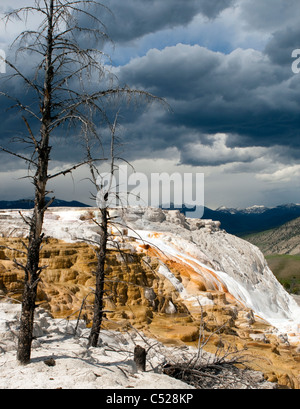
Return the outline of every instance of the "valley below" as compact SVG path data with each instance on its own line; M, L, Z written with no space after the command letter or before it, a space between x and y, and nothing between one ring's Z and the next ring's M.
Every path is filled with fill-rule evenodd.
M245 236L245 239L251 243L259 247L265 256L268 263L272 271L287 291L295 296L300 296L300 218L296 218L276 228Z

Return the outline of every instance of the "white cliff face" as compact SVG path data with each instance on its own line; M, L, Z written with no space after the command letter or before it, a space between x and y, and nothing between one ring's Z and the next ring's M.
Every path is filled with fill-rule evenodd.
M182 263L193 267L196 272L203 275L207 274L207 270L211 273L210 277L205 279L212 281L217 289L227 288L228 292L244 305L252 309L254 313L267 321L276 328L284 332L295 333L294 341L300 342L300 308L294 300L285 290L275 277L269 268L263 255L257 247L237 237L220 230L220 223L209 220L187 219L177 211L163 211L156 208L152 213L148 208L147 213L141 214L139 218L133 221L132 211L129 211L128 223L132 225L132 229L141 229L136 232L147 243L151 244L173 258L179 259ZM161 223L162 215L166 218Z
M225 233L219 232L205 237L201 231L192 235L195 241L211 260L213 259L215 264L215 268L220 276L225 281L229 291L231 293L244 302L258 314L275 325L276 320L286 319L290 319L294 320L300 324L300 311L294 300L284 289L274 276L268 266L262 253L258 248L239 238Z
M142 237L144 241L162 250L164 254L174 259L180 260L184 264L191 267L218 290L223 290L227 291L243 305L252 309L256 315L262 318L281 331L299 333L296 337L300 342L300 308L293 299L285 290L277 280L267 265L263 256L259 249L236 237L223 232L217 232L210 234L199 232L193 234L194 243L176 235L163 233L159 234L151 232L138 231L138 235ZM209 305L209 300L201 298L197 300L202 305Z
M177 261L188 268L192 268L196 274L200 275L208 288L228 292L238 301L245 306L251 308L255 314L259 316L281 331L295 333L294 340L300 341L300 308L289 294L283 288L270 270L262 254L258 248L239 238L220 230L220 223L214 221L185 218L179 211L164 211L160 209L146 208L130 208L123 211L117 209L110 211L110 215L115 217L119 223L117 233L121 230L139 243L145 243L157 250L164 256ZM45 235L70 242L80 241L84 239L97 240L96 226L86 216L89 209L52 208L46 213L44 228ZM17 211L2 211L0 215L0 236L24 236L26 231L23 221ZM168 269L166 265L162 264L159 272L169 279L184 299L192 298L190 294ZM195 301L203 305L210 305L212 301L202 293L197 297L193 296ZM31 215L26 210L23 215ZM97 209L90 209L96 213Z

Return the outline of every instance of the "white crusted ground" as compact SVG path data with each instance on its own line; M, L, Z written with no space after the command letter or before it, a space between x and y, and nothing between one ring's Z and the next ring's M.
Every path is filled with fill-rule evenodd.
M77 321L53 320L45 310L38 310L36 316L34 334L36 338L33 342L32 357L31 363L25 366L20 366L16 360L16 350L18 323L20 312L20 305L0 303L0 389L54 389L58 388L69 389L124 389L128 388L143 389L193 389L189 385L161 373L161 365L167 356L175 352L152 340L147 340L147 344L142 337L137 334L126 335L115 332L103 331L101 335L102 343L100 347L87 349L87 339L89 331L82 321L74 337L74 328ZM135 344L147 347L156 344L148 353L146 372L137 372L133 359L133 353ZM53 358L56 366L48 366L43 362Z

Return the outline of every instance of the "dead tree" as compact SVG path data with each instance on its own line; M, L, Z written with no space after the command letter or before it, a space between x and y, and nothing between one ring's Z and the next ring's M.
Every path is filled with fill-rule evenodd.
M94 306L92 326L88 345L92 347L96 347L98 343L100 331L103 319L105 272L105 266L109 236L108 227L110 219L109 215L108 202L114 174L115 170L115 151L116 131L118 115L116 115L113 125L110 128L111 137L110 150L110 159L109 182L105 189L103 185L99 182L100 173L93 158L91 142L87 132L85 136L87 159L89 163L90 172L91 176L90 180L92 183L96 192L96 195L92 194L92 196L97 202L99 210L99 215L98 220L93 219L99 229L98 240L100 240L96 244L97 266L95 273L96 281ZM96 141L100 143L100 140Z
M14 18L26 21L28 15L32 13L40 17L42 21L37 30L25 30L15 39L14 46L18 46L17 54L23 52L26 58L38 61L30 76L23 73L16 63L6 60L7 70L13 73L12 77L17 77L22 80L32 94L32 99L30 105L10 94L0 93L13 101L15 107L22 113L27 135L21 141L30 147L30 154L15 152L5 147L0 147L1 151L6 152L26 162L30 172L29 176L34 186L34 209L31 219L26 219L29 229L28 243L26 245L27 260L24 265L19 263L18 267L23 270L25 275L17 358L21 364L30 363L32 337L37 290L43 268L40 264L40 250L44 236L42 231L45 212L54 200L46 201L48 193L47 188L48 182L54 178L71 172L86 162L84 161L55 174L48 174L53 137L62 126L68 126L74 135L76 127L88 129L90 133L95 133L94 114L105 116L105 110L108 98L123 95L127 96L142 95L143 91L130 90L126 87L113 86L107 87L107 81L102 81L107 75L105 64L101 62L104 55L100 50L81 47L80 42L81 33L92 36L94 41L107 40L102 21L96 16L107 7L94 0L36 0L33 6L23 7L7 14L4 20L9 24ZM97 89L92 91L88 86L90 77L97 75ZM80 26L80 16L89 21L86 26ZM151 97L146 92L145 97Z
M121 142L117 135L118 112L112 124L108 124L110 133L110 149L109 170L101 174L93 153L92 148L94 144L97 152L99 148L99 143L103 140L97 139L90 140L88 133L85 134L86 153L87 151L86 159L89 163L90 173L91 177L89 178L94 188L96 194L92 193L92 198L96 200L98 211L98 217L93 219L98 228L98 236L97 241L93 240L89 242L94 246L97 258L97 266L94 272L96 280L92 327L90 333L88 346L92 347L97 347L104 314L104 306L106 274L105 265L107 258L107 249L109 245L117 250L124 261L124 265L126 268L127 262L124 252L121 249L119 244L109 232L109 228L113 227L121 233L124 228L128 229L127 225L122 223L116 222L109 212L111 207L115 207L118 203L119 210L122 211L124 207L128 205L128 197L131 192L118 192L117 190L115 175L119 168L119 163L124 160L128 165L129 163L116 152L116 148L120 146Z

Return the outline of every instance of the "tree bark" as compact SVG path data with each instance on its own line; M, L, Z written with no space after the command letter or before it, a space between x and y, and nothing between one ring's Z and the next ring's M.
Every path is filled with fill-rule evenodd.
M95 299L94 304L94 309L93 322L89 338L88 347L97 347L103 318L103 310L104 304L103 300L104 296L105 266L107 248L108 230L107 232L108 222L108 213L106 208L103 209L100 209L100 216L101 220L99 224L100 228L100 235L99 233L100 241L97 256L98 261L97 264L97 269L95 273L96 277Z
M22 311L21 316L19 336L18 342L17 357L18 361L22 364L26 364L29 363L31 355L31 349L32 339L34 320L34 315L36 296L36 289L32 289L28 283L26 283L25 288L23 294Z

